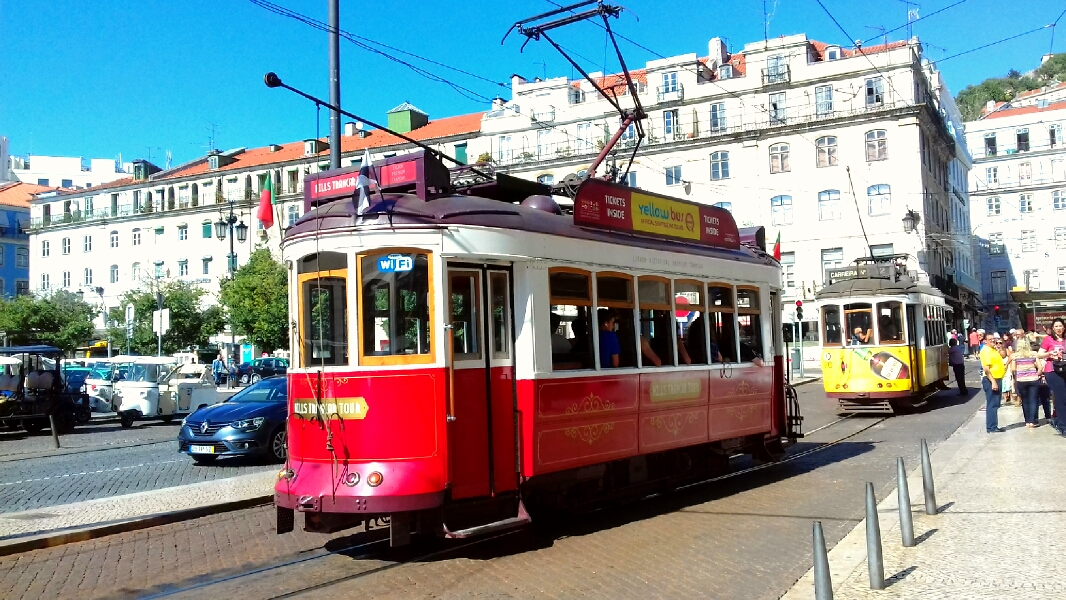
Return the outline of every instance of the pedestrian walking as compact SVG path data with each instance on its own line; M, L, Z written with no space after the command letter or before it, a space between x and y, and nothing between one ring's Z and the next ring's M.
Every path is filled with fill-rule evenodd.
M1013 355L1010 368L1014 373L1015 389L1020 399L1027 428L1035 428L1038 424L1038 397L1040 385L1040 360L1026 338L1022 337L1019 341L1017 348Z
M982 386L986 399L985 411L986 415L986 433L997 433L1005 431L998 426L998 412L1001 402L1001 391L1002 379L1006 371L1005 362L997 346L1002 344L1002 340L996 340L991 333L986 333L980 355L983 375Z
M1066 357L1064 353L1066 349L1066 323L1061 318L1057 318L1052 322L1051 333L1043 339L1038 357L1046 360L1044 371L1045 381L1050 389L1053 402L1053 409L1050 424L1060 435L1066 435L1066 388Z
M232 357L229 358L228 373L228 387L231 388L236 387L236 382L237 368L235 362Z
M978 348L980 341L980 336L976 328L971 328L969 335L968 342L969 346L968 350L970 355L976 359L978 352Z
M965 381L964 348L958 339L951 339L949 343L949 363L952 367L957 385L959 390L958 396L967 396L968 392Z
M218 354L212 363L212 371L215 385L217 386L221 385L221 379L223 371L225 367L221 354Z

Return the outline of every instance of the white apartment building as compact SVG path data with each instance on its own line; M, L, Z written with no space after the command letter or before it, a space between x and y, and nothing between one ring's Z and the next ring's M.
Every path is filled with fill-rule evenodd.
M980 119L966 124L966 136L976 155L970 179L971 211L975 253L980 259L985 305L1001 305L1001 329L1021 323L1018 308L1011 300L1010 291L1016 287L1033 291L1066 291L1066 151L1063 140L1063 127L1066 122L1066 101L990 104ZM996 326L990 313L984 324L989 327Z
M68 189L82 189L96 186L129 177L133 163L122 163L115 159L43 156L34 155L25 157L9 156L7 176L14 180L50 187L60 187Z
M959 113L939 75L924 59L917 38L859 50L809 40L803 34L747 44L741 52L731 54L720 39L712 39L707 57L690 54L652 61L631 72L648 117L642 122L646 137L625 180L633 186L730 209L741 226L764 225L769 246L780 233L788 300L810 299L823 283L825 270L872 255L909 254L913 265L951 298L960 327L975 314L978 289L970 245L957 239L970 228L966 182L971 162L966 150ZM489 159L513 175L557 183L584 170L621 123L617 112L586 82L563 77L530 81L513 77L511 101L499 101L483 120L481 137L471 145L471 155ZM609 162L623 167L636 140L636 127L630 127ZM594 73L607 89L614 89L625 106L634 106L620 76ZM918 219L914 231L904 232L903 218L910 213ZM789 322L794 307L787 307L784 318Z
M84 292L85 301L99 302L107 309L117 306L124 292L152 285L157 280L181 279L204 288L207 302L217 302L220 280L228 276L229 237L224 241L216 238L212 223L229 215L231 204L238 219L250 228L245 243L235 243L236 264L244 265L252 251L263 245L280 257L279 243L282 230L296 221L303 213L303 177L329 168L328 144L320 139L214 153L163 172L146 161L135 161L131 177L83 190L63 190L37 195L31 204L30 281L33 290L65 289ZM468 140L478 133L482 113L432 120L411 106L412 115L401 115L416 128L407 135L452 154L461 154ZM352 166L360 161L366 148L375 160L412 151L415 146L381 131L359 131L349 124L342 139L343 166ZM268 177L272 177L276 196L275 225L265 231L256 217L260 193Z

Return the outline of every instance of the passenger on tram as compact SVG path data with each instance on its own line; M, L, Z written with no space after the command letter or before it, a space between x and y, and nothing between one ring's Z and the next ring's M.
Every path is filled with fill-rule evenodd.
M646 366L662 366L662 361L658 356L656 352L652 349L650 339L641 335L640 342L641 351L645 365Z
M619 366L620 360L621 347L617 335L614 330L615 326L616 316L613 310L606 308L601 308L597 312L600 327L599 336L600 364L601 368L615 368Z
M864 334L862 327L855 327L851 339L851 345L857 345L868 344L872 338L872 329L867 329Z

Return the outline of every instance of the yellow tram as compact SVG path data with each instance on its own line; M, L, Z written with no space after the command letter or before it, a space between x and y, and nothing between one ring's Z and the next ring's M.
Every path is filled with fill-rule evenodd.
M838 399L841 412L893 413L922 404L937 389L943 389L948 375L948 342L952 311L941 292L909 275L901 256L882 259L861 259L855 266L828 271L829 284L818 292L822 338L821 364L824 389L828 397Z

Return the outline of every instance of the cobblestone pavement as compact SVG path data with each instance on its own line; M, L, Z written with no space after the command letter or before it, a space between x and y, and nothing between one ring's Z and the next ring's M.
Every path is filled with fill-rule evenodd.
M824 450L770 468L577 517L537 522L533 528L467 545L457 542L429 542L429 549L451 551L424 558L425 546L389 552L369 534L318 536L298 532L281 536L273 535L273 512L269 506L0 558L0 584L9 598L70 597L114 597L176 592L177 597L233 596L263 599L301 590L308 597L364 596L385 597L658 597L777 598L789 588L811 565L810 522L821 519L831 546L846 535L862 518L864 481L873 481L881 498L894 489L895 456L915 464L921 437L934 444L950 435L977 408L977 401L944 395L926 412L885 420L854 416L818 432L791 449L795 453L864 429L856 436ZM838 419L817 383L799 387L808 431ZM328 551L365 543L372 545L322 557ZM254 575L225 579L258 568Z
M979 413L941 449L933 453L932 462L937 472L937 501L943 508L939 515L925 515L920 473L908 477L917 546L908 549L901 546L896 494L891 494L879 507L887 589L879 591L870 590L865 548L865 524L859 526L829 554L830 562L850 562L850 572L834 573L835 597L844 600L876 598L935 600L953 598L982 599L1021 598L1038 600L1066 598L1066 565L1062 558L1066 550L1062 535L1066 530L1066 498L1062 493L1062 482L1066 480L1066 464L1061 459L1066 451L1066 441L1049 427L1026 430L1019 407L1007 407L1000 409L1000 424L1008 430L1002 434L985 434L983 413ZM789 600L814 598L812 580L805 576L787 596ZM844 554L854 550L859 560L846 561Z

